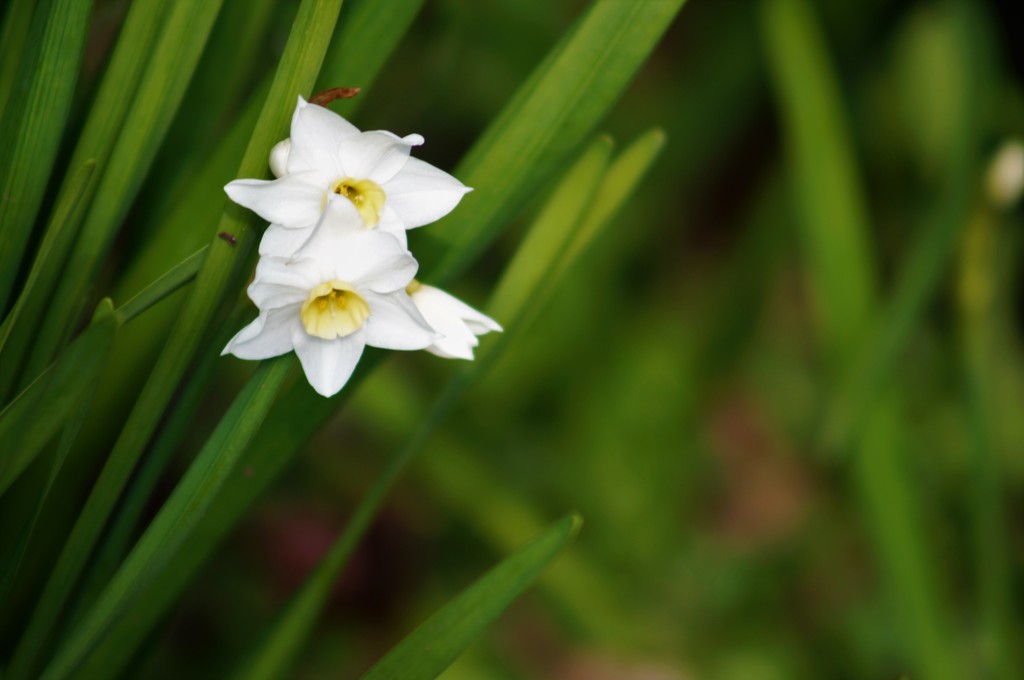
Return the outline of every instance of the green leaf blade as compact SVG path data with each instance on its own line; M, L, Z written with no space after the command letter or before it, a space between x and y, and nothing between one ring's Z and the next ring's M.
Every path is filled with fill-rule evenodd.
M106 167L109 156L126 114L134 99L139 80L148 61L149 52L169 0L138 0L131 4L112 56L101 83L68 167L73 171L92 160L96 163L94 185ZM38 279L26 301L20 330L14 336L9 361L30 378L39 372L54 355L62 324L54 324L52 338L36 335L42 313L58 282L68 254L74 245L90 199L82 202L79 210L65 220L56 210L49 221L43 243L52 242L48 258L53 264L42 269ZM75 175L68 174L57 195L56 204L62 206L77 190ZM28 370L23 368L24 359L31 348L34 358ZM59 228L61 238L50 238Z
M241 248L235 248L247 238L249 219L240 208L229 206L222 217L219 230L236 236L236 242L231 244L215 236L192 289L187 305L174 328L162 354L105 465L73 529L20 645L24 649L15 657L20 669L27 675L67 597L77 580L144 447L149 440L198 345L215 308L219 304ZM262 111L239 172L241 176L260 177L267 175L266 158L272 145L282 136L292 110L294 94L306 90L315 78L336 20L342 0L303 0L267 101Z
M112 342L119 323L108 298L98 308L94 322L58 360L0 413L0 495L4 492L59 430L69 416L84 407L82 397L94 382Z
M513 212L538 190L585 138L616 101L683 5L683 0L637 0L633 2L597 0L572 32L558 45L495 120L459 166L456 175L475 190L462 201L458 215L447 218L432 227L431 234L445 245L445 252L433 261L423 257L424 265L441 284L453 279L496 237L501 224L499 216Z
M262 363L246 387L239 395L173 493L91 610L79 624L40 677L49 680L61 680L73 676L90 651L120 615L134 594L166 566L204 513L220 487L232 472L239 458L259 428L293 362L291 355Z
M426 621L362 676L362 680L381 680L399 678L410 680L431 680L437 677L463 653L575 538L583 524L579 515L570 515L557 522L532 542L504 560Z
M51 270L59 267L53 254L56 245L62 238L66 238L66 230L91 186L95 173L96 163L91 158L75 173L70 182L68 191L61 194L54 211L54 217L41 245L25 284L0 333L0 402L13 386L24 347L30 340L31 333L25 329L31 322L20 324L23 312L28 307L39 282ZM14 336L18 339L5 355L7 343L14 330L21 331Z
M88 0L44 0L35 7L26 47L19 66L18 81L4 110L0 128L0 280L0 310L7 307L24 250L28 244L69 113L85 40L92 3Z
M152 58L141 79L134 103L126 117L98 186L74 247L62 272L60 283L70 294L54 296L40 332L40 338L26 371L28 376L41 364L45 364L70 332L80 315L100 266L149 169L177 111L206 42L223 0L182 0L173 4L158 36Z

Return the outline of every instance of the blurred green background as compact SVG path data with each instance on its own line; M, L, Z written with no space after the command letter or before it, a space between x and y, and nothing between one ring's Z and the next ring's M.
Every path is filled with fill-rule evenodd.
M1024 449L1020 202L1001 201L988 184L992 157L1008 140L1024 136L1021 44L1006 7L978 2L690 1L602 128L622 146L655 124L669 140L656 167L608 231L454 412L394 491L341 581L299 668L300 678L353 677L485 569L566 511L578 510L586 522L575 545L444 678L618 680L836 678L957 677L1023 678L1019 655ZM143 678L220 678L323 555L391 451L400 446L452 369L451 364L421 353L392 357L379 367L220 549L133 672ZM426 136L418 157L449 170L588 3L574 0L430 0L354 116L358 126ZM185 103L216 93L240 104L280 56L295 2L265 3L264 40L249 46L244 79L196 78ZM162 489L167 494L252 367L226 360ZM481 308L545 193L451 291ZM86 54L83 92L97 75L128 3L98 2ZM157 161L174 166L177 142L196 132L186 104ZM45 521L54 533L73 519L82 489L65 479L67 505ZM249 0L228 0L210 43L228 34ZM132 212L158 211L162 190L157 173ZM114 257L128 262L142 238L125 232ZM199 121L212 139L228 131L227 121ZM96 470L80 459L69 474L88 479Z

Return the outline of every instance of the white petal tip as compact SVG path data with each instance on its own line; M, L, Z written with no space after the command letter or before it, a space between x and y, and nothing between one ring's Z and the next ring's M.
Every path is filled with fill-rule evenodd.
M425 139L422 135L418 134L411 134L402 138L402 141L406 144L410 146L419 146L425 144Z

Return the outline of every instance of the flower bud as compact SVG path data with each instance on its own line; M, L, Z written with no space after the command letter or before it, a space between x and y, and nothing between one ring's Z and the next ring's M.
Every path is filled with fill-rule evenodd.
M269 161L271 171L276 178L280 178L288 174L287 168L291 147L291 138L286 138L275 145L271 151Z

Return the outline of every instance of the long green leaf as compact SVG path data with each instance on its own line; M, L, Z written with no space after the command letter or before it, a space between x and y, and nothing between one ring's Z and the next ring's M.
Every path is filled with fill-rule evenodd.
M87 414L87 408L81 407L75 409L64 425L56 451L53 456L47 478L37 496L33 511L23 526L15 545L7 552L3 565L0 569L0 605L4 604L7 597L17 578L23 558L57 477L75 441ZM81 396L83 402L87 402L91 393L95 388L95 380L86 386ZM101 313L109 313L107 309L101 308Z
M372 93L374 80L405 35L426 0L352 0L344 6L339 29L329 48L316 86L317 90L356 85L361 88L360 96L332 101L331 108L347 118L353 117ZM357 48L361 46L373 46L362 49Z
M77 614L89 606L107 583L131 547L134 533L152 495L182 440L194 426L194 418L207 392L207 388L221 357L214 353L207 353L193 370L186 386L176 400L173 412L161 428L160 435L148 453L118 509L77 594L75 605L76 613L70 619L75 620L80 618ZM241 308L234 313L234 320L239 326L242 322ZM221 347L228 342L226 337L216 344Z
M587 137L623 91L683 5L683 0L597 0L510 102L462 162L456 174L476 190L462 201L458 213L431 227L430 234L445 246L441 256L420 258L433 278L443 284L461 272L497 235L505 222L498 216L515 215L533 193L538 192L572 152Z
M504 286L515 289L511 282L530 269L510 265L486 309L489 314L509 321L506 333L481 348L477 361L467 369L468 377L458 377L453 381L464 386L472 384L503 351L520 337L528 336L531 323L587 248L616 221L615 217L629 202L664 145L664 133L656 129L644 134L617 157L596 187L596 198L573 232L574 236L557 259L549 264L549 274L536 289L528 288L517 294L499 292ZM500 550L508 547L510 530L540 531L539 521L528 505L503 488L488 472L485 466L450 438L446 438L421 459L422 468L449 503L471 518L475 526ZM621 633L606 630L603 623L618 616L610 589L586 564L573 563L563 572L552 576L552 595L586 618L590 630L599 630L607 639ZM397 419L392 413L381 426L392 431L406 431L418 427L414 419ZM527 250L528 239L516 254L515 261L544 260L549 253ZM482 489L488 490L484 495L492 500L487 509L469 510ZM602 613L600 620L591 620L586 613ZM379 419L382 404L378 402L373 417ZM545 222L539 219L533 228L540 228ZM393 394L396 385L385 393Z
M207 252L208 246L204 246L186 258L132 298L118 308L116 312L121 323L125 323L131 320L186 284L192 281L201 267Z
M570 515L553 525L544 533L499 564L426 621L362 676L363 680L380 680L398 678L409 680L431 680L437 677L461 655L540 574L554 558L570 544L583 524L578 515Z
M125 471L131 468L159 420L165 406L194 352L207 323L222 300L242 246L250 239L251 216L236 206L228 205L222 217L216 233L230 235L227 240L215 235L187 304L176 324L156 366L111 455ZM306 0L300 9L276 77L238 172L240 177L261 177L267 175L266 159L273 144L284 135L297 92L307 92L318 70L340 7L340 0ZM119 474L118 489L124 484Z
M96 165L95 161L90 159L80 168L71 181L69 190L61 196L54 211L54 230L48 231L38 252L28 277L15 305L0 332L0 400L10 387L13 380L13 372L9 367L16 363L17 359L3 353L12 329L17 327L22 313L39 280L48 268L58 266L51 257L55 243L63 237L66 225L72 218L91 185Z
M3 120L3 113L17 79L18 68L28 40L35 0L15 0L7 5L7 10L3 15L0 30L0 120Z
M798 231L805 251L811 292L820 332L833 373L856 351L870 323L877 295L867 210L844 115L844 106L837 85L828 69L827 51L803 1L778 0L763 3L772 73L786 134L788 161L793 179L794 202L802 228Z
M59 680L72 676L88 653L119 616L136 592L164 568L182 544L190 529L203 515L217 491L232 472L241 454L257 431L271 405L293 362L292 356L284 356L261 364L250 381L237 398L176 489L92 609L76 628L41 676L44 680Z
M1010 290L1006 277L998 265L998 253L1008 240L1001 230L1000 220L989 210L972 220L962 250L958 300L961 320L961 357L964 369L964 399L970 425L973 481L967 496L971 499L975 554L975 578L981 633L987 642L980 659L985 676L1007 680L1021 676L1021 657L1014 637L1017 616L1014 606L1013 561L1008 548L1012 532L1007 514L1006 472L1001 449L1007 448L998 436L997 417L1000 396L997 386L1002 363L997 305L1001 302L998 291Z
M0 122L0 212L0 309L6 309L19 268L23 252L29 240L69 113L86 34L91 6L91 0L43 0L36 4L24 53L20 62L17 80Z
M558 262L576 235L581 217L597 196L597 187L607 169L612 149L611 139L603 136L591 145L557 186L519 247L498 284L489 303L488 311L501 321L508 320L517 315L527 300L538 293L544 279L554 275L554 264Z
M72 173L92 159L97 163L96 180L103 173L116 138L122 127L125 116L134 99L139 80L148 61L149 52L169 0L135 0L130 7L113 53L68 166ZM0 385L6 385L18 377L17 372L24 371L24 359L29 351L40 356L28 372L31 377L47 364L54 352L40 349L46 344L36 333L43 310L50 308L48 302L60 279L67 256L74 245L85 210L78 210L66 223L57 212L51 216L43 242L53 243L49 259L53 264L42 269L24 308L22 320L12 337L6 368L14 376L4 378ZM57 195L56 204L62 206L77 189L74 175L68 173ZM61 233L60 239L53 235L58 229Z
M833 379L852 366L877 311L874 265L870 257L866 210L839 93L819 26L806 0L764 0L762 19L776 93L785 126L801 237L810 286L815 295L815 315ZM901 425L899 394L881 393L853 451L852 474L893 613L899 620L906 663L928 678L956 678L958 661L939 592L937 561L929 555L919 497L904 460L907 452Z
M979 104L984 98L978 55L990 38L978 34L979 19L966 3L950 3L949 21L955 49L944 54L944 63L934 66L950 92L948 100L956 104L944 112L951 120L952 133L939 185L928 195L936 197L927 209L909 253L900 269L894 292L882 309L869 337L844 375L825 415L821 444L827 451L844 451L856 435L893 370L930 304L940 294L954 252L969 222L972 205L978 190Z
M247 101L258 107L267 93L260 80L269 85L273 64L273 49L268 29L295 7L272 0L225 0L191 82L147 181L147 187L140 195L146 222L155 226L164 220L164 216L175 210L184 193L197 178L197 172L204 167L228 124L231 131L243 126L247 137L254 125L239 115L239 109ZM244 142L227 173L227 177L236 170L244 148ZM215 184L219 189L227 180Z
M110 299L105 299L98 307L94 321L54 364L0 413L0 495L4 492L62 426L68 417L78 409L84 408L83 396L95 380L118 327L118 322Z
M38 341L26 370L27 377L51 360L53 354L69 335L92 289L92 281L135 197L179 106L210 32L223 0L180 0L172 5L138 89L132 108L126 118L74 247L62 272L60 285L68 294L54 297L40 331Z
M236 262L236 256L249 238L250 217L237 207L227 206L215 233L227 233L235 238L232 243L215 236L185 307L167 342L163 352L76 522L20 643L12 669L12 678L27 677L87 559L145 445L148 441L192 356L214 311L219 304ZM341 0L303 0L273 84L238 172L241 177L261 177L267 174L266 159L272 145L284 135L297 92L307 92L315 78L340 9Z

